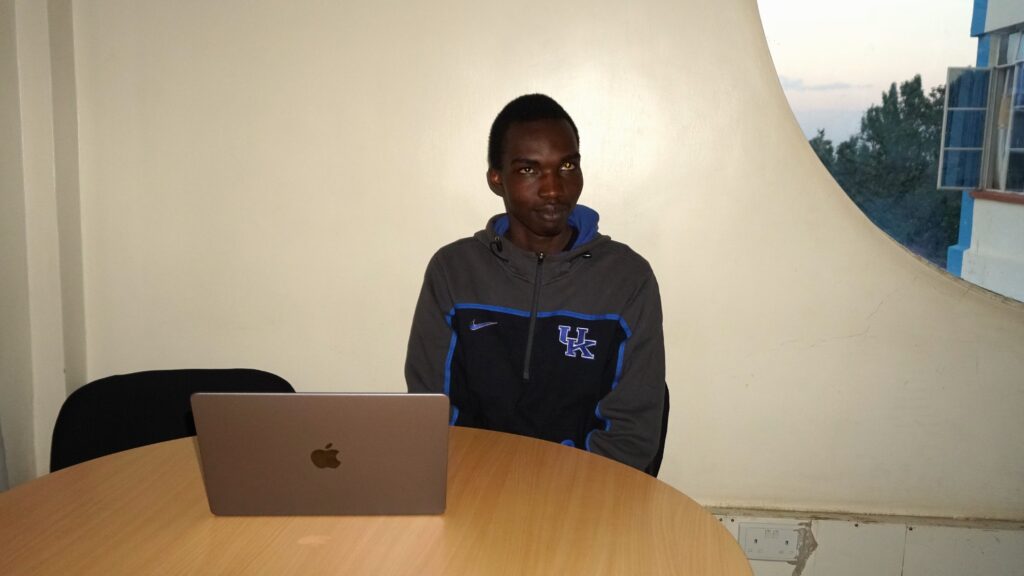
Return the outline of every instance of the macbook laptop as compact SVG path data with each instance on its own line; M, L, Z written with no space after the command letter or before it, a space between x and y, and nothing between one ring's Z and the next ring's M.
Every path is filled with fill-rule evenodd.
M197 393L191 396L203 476L211 512L218 515L336 515L439 514L445 511L449 401L443 394L251 393Z

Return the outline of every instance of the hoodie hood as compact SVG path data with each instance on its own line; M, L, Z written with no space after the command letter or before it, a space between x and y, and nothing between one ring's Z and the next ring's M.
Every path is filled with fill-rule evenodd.
M570 214L568 223L578 231L577 237L572 247L567 250L546 256L545 265L544 284L556 280L569 272L581 262L591 259L591 251L611 239L597 231L599 216L597 212L583 205L577 205ZM485 229L475 234L475 239L488 247L491 254L499 259L512 274L531 282L535 277L537 262L536 254L519 248L510 242L505 241L503 236L509 226L507 214L498 214L490 219Z

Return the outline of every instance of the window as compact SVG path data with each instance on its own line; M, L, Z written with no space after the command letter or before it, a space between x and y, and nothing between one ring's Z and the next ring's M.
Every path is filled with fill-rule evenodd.
M1024 62L1011 68L1000 68L996 69L995 88L995 125L991 147L994 157L987 180L987 187L998 190L1024 192Z
M939 189L977 188L980 184L982 159L990 73L988 69L951 68L948 73L939 171Z
M949 68L948 75L938 183L939 189L985 189L1009 192L1024 192L1024 43L1019 32L994 37L996 65L984 68Z

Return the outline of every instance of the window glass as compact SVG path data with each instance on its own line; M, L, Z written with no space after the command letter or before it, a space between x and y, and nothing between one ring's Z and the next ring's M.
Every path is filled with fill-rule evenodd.
M1009 35L1005 33L993 36L993 41L995 42L997 58L996 59L996 65L1002 65L1007 64L1009 55L1008 44Z
M948 76L946 109L940 166L939 187L951 189L972 188L980 185L988 92L990 73L988 69L950 69Z
M1021 32L1014 32L1016 33L1009 34L1007 47L1008 58L1009 62L1013 62L1019 59L1017 56L1019 52L1021 37Z
M1016 64L1012 69L1014 78L1012 82L1013 92L1009 100L1009 113L1010 117L1006 164L1005 191L1024 192L1024 62Z
M984 109L978 110L958 110L951 107L947 116L946 144L948 148L972 148L981 149L983 141L986 112Z
M989 75L988 70L958 69L952 69L949 75L949 96L948 107L953 108L966 108L985 109L987 102Z
M1024 192L1024 153L1020 152L1011 152L1008 168L1006 190L1017 192Z
M960 150L961 151L944 151L941 183L943 187L956 189L976 187L978 183L981 167L982 151Z
M1015 67L1016 71L1014 105L1017 107L1024 107L1024 61ZM1024 55L1022 55L1022 59L1024 59Z

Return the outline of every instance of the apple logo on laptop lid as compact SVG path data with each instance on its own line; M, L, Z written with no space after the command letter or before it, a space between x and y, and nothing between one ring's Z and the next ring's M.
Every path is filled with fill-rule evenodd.
M339 450L331 448L333 443L329 443L322 449L313 450L310 456L314 465L319 468L329 468L333 469L340 466L340 461L338 457Z

